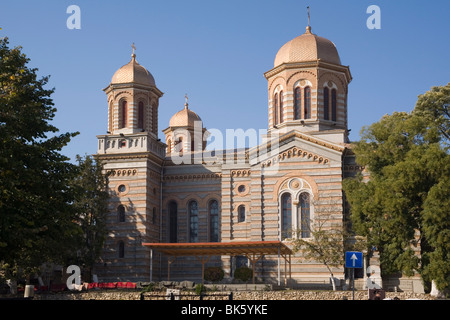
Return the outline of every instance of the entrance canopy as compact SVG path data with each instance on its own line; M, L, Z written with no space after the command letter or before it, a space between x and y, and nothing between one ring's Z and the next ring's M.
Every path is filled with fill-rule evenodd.
M170 281L170 266L177 256L195 256L202 264L202 280L203 282L204 264L209 260L211 256L220 256L224 255L237 256L246 256L252 264L253 274L253 284L255 281L255 263L265 255L278 255L278 283L280 283L280 257L285 258L285 279L286 277L286 262L289 262L289 273L290 275L291 258L292 250L280 241L247 241L243 242L218 242L196 243L143 243L143 245L151 249L151 260L153 255L153 249L169 256L168 263L168 277ZM150 276L152 279L152 270L150 270ZM152 260L150 264L152 269Z

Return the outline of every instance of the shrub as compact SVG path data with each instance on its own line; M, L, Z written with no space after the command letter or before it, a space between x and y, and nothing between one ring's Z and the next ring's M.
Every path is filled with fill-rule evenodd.
M217 282L222 280L224 276L224 271L219 267L209 267L205 269L204 274L204 280L212 282Z
M206 287L202 284L197 284L195 288L195 291L197 295L201 295L202 293L206 292Z
M245 282L249 280L253 277L253 270L248 267L243 266L243 267L236 268L234 275L234 278Z

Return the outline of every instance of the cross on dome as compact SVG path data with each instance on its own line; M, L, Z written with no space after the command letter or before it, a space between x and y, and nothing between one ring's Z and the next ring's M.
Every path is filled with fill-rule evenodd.
M135 48L135 43L133 42L131 46L133 50L132 54L132 58L133 57L137 56L135 54L136 46Z

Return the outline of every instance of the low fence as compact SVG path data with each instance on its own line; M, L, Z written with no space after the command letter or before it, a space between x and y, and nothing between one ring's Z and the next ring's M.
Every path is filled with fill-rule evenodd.
M169 292L165 294L150 292L144 292L140 294L140 300L233 300L233 292L227 293L212 293L208 294L204 293L200 294L187 293L183 293Z

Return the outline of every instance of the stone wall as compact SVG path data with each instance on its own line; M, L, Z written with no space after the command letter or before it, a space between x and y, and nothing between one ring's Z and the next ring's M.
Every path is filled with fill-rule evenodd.
M278 291L237 291L233 292L233 300L342 300L346 299L353 300L353 291L317 291L295 290L280 290ZM110 291L100 291L78 292L75 293L67 292L51 294L35 294L34 300L140 300L140 291L126 291L112 290ZM408 292L386 292L386 298L392 298L396 297L402 300L410 299L433 300L435 299L428 294L419 294ZM355 291L355 300L368 300L367 291ZM150 299L148 295L146 299Z

